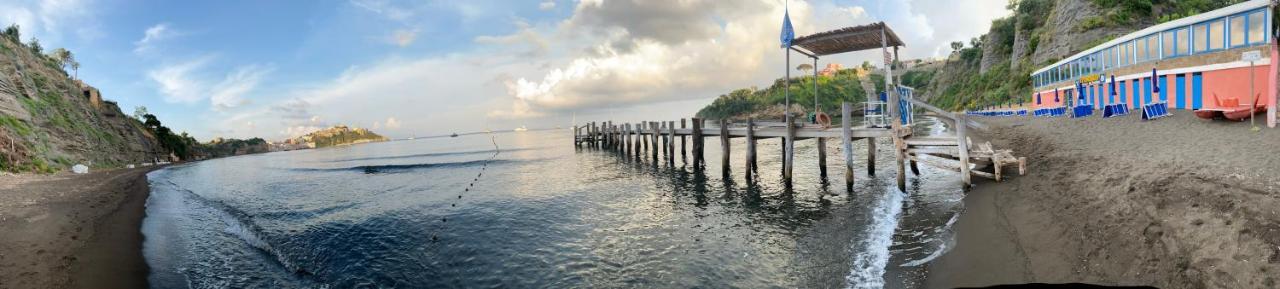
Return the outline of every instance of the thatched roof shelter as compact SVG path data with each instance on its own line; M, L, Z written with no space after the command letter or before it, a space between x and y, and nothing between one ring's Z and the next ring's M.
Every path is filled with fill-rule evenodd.
M879 48L884 47L906 46L891 29L882 22L871 24L834 30L801 37L794 40L793 45L800 47L819 56Z

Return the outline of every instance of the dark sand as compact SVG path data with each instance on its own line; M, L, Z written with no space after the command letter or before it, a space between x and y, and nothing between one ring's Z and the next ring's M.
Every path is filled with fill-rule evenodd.
M149 192L146 173L158 167L102 171L84 175L67 174L51 176L17 175L0 176L0 288L146 288L147 267L141 253L142 239L140 228L145 212L145 203Z
M1118 119L1020 118L978 118L993 127L988 135L999 148L1013 148L1016 155L1028 157L1029 174L1000 183L981 180L965 200L966 211L955 225L956 247L930 265L929 288L944 288L1030 282L1084 282L1108 285L1152 285L1164 288L1277 288L1280 284L1280 128L1251 132L1248 124L1199 120L1186 111L1175 111L1174 117L1144 122L1136 115Z

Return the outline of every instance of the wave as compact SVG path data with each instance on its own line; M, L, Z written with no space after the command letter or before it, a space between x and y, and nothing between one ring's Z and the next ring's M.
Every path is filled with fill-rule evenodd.
M435 168L447 168L477 166L489 164L499 164L516 162L509 160L474 160L470 161L435 163L400 164L380 165L370 165L346 167L326 168L290 168L289 171L308 172L330 172L353 171L368 174L396 173L420 169Z
M890 249L894 232L897 228L899 216L903 205L904 193L894 190L890 190L871 211L872 217L872 222L869 227L867 239L854 243L864 245L861 249L856 247L851 250L857 252L854 256L854 265L850 273L846 277L847 288L884 288L883 274L890 257Z
M497 150L475 150L471 151L445 152L414 154L390 156L364 157L341 159L326 161L331 163L357 161L380 160L387 160L411 158L447 156L465 155L486 154L492 154L498 152ZM508 152L528 150L532 150L537 148L520 148L516 149L508 149L502 151L504 152Z
M204 198L192 191L181 187L169 180L165 180L177 191L185 194L188 199L210 208L223 222L226 226L223 231L243 241L250 246L255 248L270 256L282 267L296 274L303 276L313 275L310 271L294 262L284 255L267 241L262 232L262 228L251 221L251 216L240 210L216 200Z

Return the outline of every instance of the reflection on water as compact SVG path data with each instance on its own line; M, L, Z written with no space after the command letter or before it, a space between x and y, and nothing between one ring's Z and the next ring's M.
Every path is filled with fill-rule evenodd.
M881 140L877 176L866 175L866 142L855 142L857 182L851 193L844 192L842 154L838 144L829 148L830 182L819 177L813 141L798 141L794 187L781 185L778 140L759 141L759 176L748 182L741 172L743 155L732 154L730 177L721 177L718 146L707 146L708 173L693 171L678 154L674 165L612 151L571 147L571 131L558 130L402 141L228 158L174 167L152 173L144 251L153 270L150 280L154 288L406 287L417 288L464 287L832 287L856 286L914 288L924 275L923 265L949 243L948 223L960 211L958 178L953 174L921 166L922 176L909 178L910 188L905 194L896 192L890 142ZM493 152L491 140L502 149L493 162L486 162ZM732 148L743 148L742 139L733 139ZM941 129L932 123L921 131Z

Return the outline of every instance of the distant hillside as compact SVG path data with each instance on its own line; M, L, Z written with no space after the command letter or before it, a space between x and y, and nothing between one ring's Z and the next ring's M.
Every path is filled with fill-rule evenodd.
M1189 0L1185 1L1151 0L1013 0L1007 7L1013 11L1012 16L994 20L988 33L974 38L967 43L955 42L952 47L957 48L945 65L938 70L929 84L929 93L920 95L936 106L954 110L1012 103L1021 97L1030 95L1031 85L1030 73L1064 58L1115 38L1152 25L1217 9L1241 2L1243 0Z
M769 88L759 89L755 87L739 89L720 96L709 105L697 112L697 116L710 119L744 119L748 117L781 119L785 100L785 83L783 79L778 79ZM826 113L839 112L841 102L864 102L867 96L862 87L855 69L846 69L829 76L820 76L816 79L821 97L820 104ZM814 101L814 77L810 75L791 79L791 99L794 111L811 111ZM804 74L798 71L794 74Z
M362 143L387 141L389 139L363 128L351 128L339 125L334 127L314 132L309 134L287 141L292 144L305 146L311 148L319 148Z
M0 171L49 173L67 169L77 163L100 167L116 167L168 158L169 151L163 148L158 138L138 120L123 114L115 102L103 99L98 90L79 81L71 79L63 66L72 63L56 56L66 50L55 50L47 56L37 42L21 43L16 25L0 33Z

